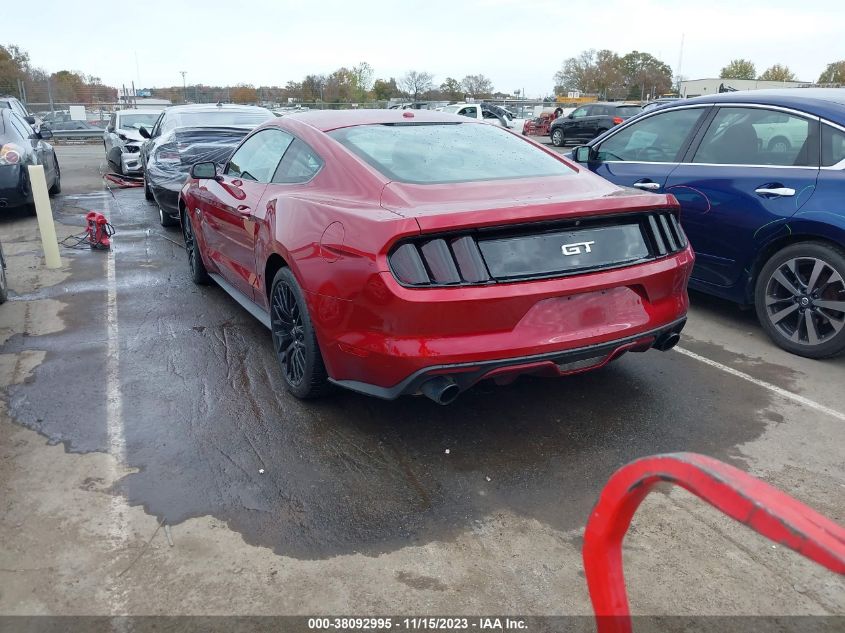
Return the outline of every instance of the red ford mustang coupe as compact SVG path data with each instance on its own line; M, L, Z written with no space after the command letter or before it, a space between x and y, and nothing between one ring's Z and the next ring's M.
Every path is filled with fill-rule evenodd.
M331 383L385 399L421 393L444 405L483 378L506 382L521 374L558 376L600 367L628 351L667 350L678 341L688 306L686 288L694 257L679 224L675 198L622 189L530 141L496 126L435 112L382 110L315 112L289 116L267 123L245 138L222 169L212 163L195 163L179 198L180 215L193 281L214 280L271 330L273 343L288 390L303 399L322 394Z

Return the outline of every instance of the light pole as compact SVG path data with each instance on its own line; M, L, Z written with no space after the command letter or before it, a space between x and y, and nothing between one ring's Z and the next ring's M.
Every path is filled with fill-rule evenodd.
M187 97L186 78L185 80L186 75L186 71L179 71L182 76L183 80L183 98L185 103L187 103Z

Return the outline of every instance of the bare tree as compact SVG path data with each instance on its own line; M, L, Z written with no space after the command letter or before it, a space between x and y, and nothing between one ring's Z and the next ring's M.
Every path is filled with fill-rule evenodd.
M461 82L461 84L465 92L475 98L482 98L489 97L494 89L492 81L482 74L465 76Z
M409 70L400 80L399 83L400 88L410 97L414 100L418 100L420 96L429 91L433 88L433 82L434 76L430 73L422 71Z

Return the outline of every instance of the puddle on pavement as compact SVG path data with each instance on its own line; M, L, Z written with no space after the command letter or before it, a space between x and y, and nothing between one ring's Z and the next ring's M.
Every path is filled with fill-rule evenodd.
M509 511L563 530L582 527L602 485L616 468L636 457L686 449L728 460L737 445L759 437L765 426L758 413L769 405L769 394L679 354L654 352L626 357L603 370L559 380L524 379L504 388L481 385L445 408L418 397L386 402L342 391L323 401L302 403L285 393L266 330L216 287L198 288L189 282L184 251L137 228L153 225L157 216L136 191L121 197L122 212L111 220L131 238L118 243L117 260L120 377L127 466L140 470L118 481L115 491L172 526L190 517L211 515L226 522L249 542L289 556L311 559L358 552L375 555L410 545L450 539L488 517ZM48 356L27 383L10 388L10 413L19 421L74 452L107 451L108 443L105 420L106 289L102 265L76 261L61 331L36 337L13 336L2 351L45 350ZM426 580L407 578L412 586Z

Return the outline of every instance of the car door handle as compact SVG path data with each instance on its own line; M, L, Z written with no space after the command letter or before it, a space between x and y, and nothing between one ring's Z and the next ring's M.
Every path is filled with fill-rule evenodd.
M644 190L653 191L660 189L661 184L657 183L648 181L642 181L633 183L633 187Z
M248 217L251 216L252 212L251 208L245 205L239 205L237 208L238 214L244 217Z
M795 189L786 187L763 187L755 189L755 193L763 197L783 197L794 196L796 192Z

